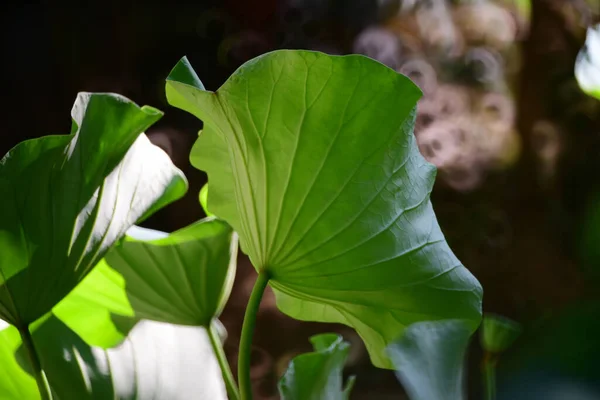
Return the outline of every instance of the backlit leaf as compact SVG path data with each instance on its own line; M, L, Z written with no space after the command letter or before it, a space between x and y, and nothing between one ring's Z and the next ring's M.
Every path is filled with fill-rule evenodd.
M207 327L220 328L217 318L229 295L234 275L237 240L229 225L220 220L207 218L171 234L133 226L122 241L108 252L100 264L65 298L53 310L53 314L36 321L31 328L44 371L58 399L186 399L192 397L202 399L226 399L222 376L207 335ZM29 366L22 348L19 352L20 339L15 327L0 332L0 352L6 356L3 362L6 378L0 381L0 392L6 399L37 398L37 389L34 381L26 372ZM25 390L36 394L29 397L19 397ZM163 322L139 321L143 317Z
M209 217L170 234L134 226L123 241L112 249L101 262L79 286L54 308L54 313L89 344L104 347L113 346L123 338L121 325L126 318L145 319L182 325L208 327L213 319L219 316L229 296L235 275L235 267L237 251L237 237L225 222Z
M190 398L210 400L227 399L220 370L204 327L190 327L147 321L142 321L134 327L125 341L116 347L106 350L88 345L57 318L51 315L32 328L32 335L44 369L56 400L146 400L155 399L186 400ZM0 378L0 398L7 400L40 399L34 379L28 375L28 364L22 362L26 359L16 328L9 326L0 332L0 352L3 356L2 363L3 372Z
M18 351L21 346L21 339L18 330L7 323L0 320L0 356L2 372L0 376L0 398L9 400L26 399L39 399L39 394L35 379L22 369L20 365L28 362L26 356Z
M146 217L158 208L182 196L188 187L185 177L172 163L166 153L150 143L142 132L160 118L162 113L149 107L141 108L120 95L80 93L72 110L73 125L71 135L49 136L22 142L6 154L0 161L0 288L0 318L23 328L45 314L82 280L110 247L137 221Z
M204 121L204 128L191 153L192 165L207 172L209 180L208 206L213 213L228 222L239 235L242 250L247 253L256 269L268 275L280 309L295 319L341 323L354 327L364 340L375 366L393 368L383 350L409 325L418 321L457 318L468 320L472 331L478 326L481 316L481 287L450 250L438 225L430 200L436 170L419 153L413 133L416 103L421 93L409 79L364 56L333 56L307 51L276 51L251 60L238 69L217 92L207 92L185 58L176 66L167 81L167 96L171 104L192 113Z

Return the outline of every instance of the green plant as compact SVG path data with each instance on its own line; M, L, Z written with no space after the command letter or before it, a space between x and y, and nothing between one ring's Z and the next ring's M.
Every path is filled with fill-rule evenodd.
M348 398L354 382L354 376L346 383L346 387L342 389L342 372L350 347L349 343L344 341L341 336L332 334L322 334L311 338L315 352L300 355L292 360L288 369L279 382L279 391L284 399L316 399L323 398L335 400Z
M484 351L482 363L482 369L484 382L484 386L486 390L486 400L491 400L495 399L496 389L496 365L501 354L509 348L521 333L522 327L516 322L499 315L487 313L484 317L480 336L481 346Z
M0 234L0 269L3 275L0 316L16 327L0 331L7 378L0 381L2 398L36 398L27 366L20 357L26 347L42 398L78 399L87 398L224 398L225 387L230 398L252 399L249 371L251 342L259 304L267 284L275 290L278 309L298 320L342 323L355 329L365 342L373 364L386 369L395 366L386 349L418 322L461 320L460 338L468 338L480 324L482 288L448 248L429 201L436 170L420 156L412 133L419 90L409 79L363 56L333 56L307 51L276 51L243 64L217 92L208 92L184 57L167 77L168 102L199 117L205 125L191 152L192 164L208 173L210 186L201 190L200 199L209 217L171 234L131 226L185 192L184 176L140 133L161 115L114 95L84 95L92 101L75 104L73 135L44 138L18 145L0 163L0 188L13 191L1 199L8 207ZM335 335L313 337L315 352L294 358L280 384L280 392L285 399L348 398L351 383L342 389L341 372L348 345ZM235 272L238 236L241 248L259 273L244 318L238 365L239 390L222 351L218 317L228 298ZM158 362L139 362L149 349L166 350L175 365L182 365L175 349L190 347L187 356L220 367L221 380L210 372L192 378L193 369L160 368ZM177 336L177 345L169 352L163 341ZM16 264L28 274L23 282L13 270ZM169 332L159 337L151 335L154 325ZM145 157L137 148L143 145L153 157Z

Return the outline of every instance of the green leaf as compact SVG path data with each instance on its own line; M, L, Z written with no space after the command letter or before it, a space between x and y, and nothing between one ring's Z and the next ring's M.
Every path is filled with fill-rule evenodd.
M123 343L117 347L107 350L89 346L57 318L50 314L34 328L33 337L40 358L56 399L64 400L165 399L182 400L192 398L211 400L227 398L220 370L211 347L205 328L180 326L148 321L138 323ZM19 335L16 328L10 326L0 332L0 352L3 356L2 361L3 374L0 378L0 398L8 400L39 399L35 382L27 373L28 365L23 362L25 355L20 345Z
M123 277L128 298L136 317L184 325L201 326L208 326L213 318L220 314L229 296L235 275L235 267L237 252L237 237L228 224L223 221L209 217L175 232L164 238L147 241L141 241L127 237L122 245L115 247L105 258L106 264Z
M19 366L29 361L18 351L21 345L21 339L18 330L7 323L0 320L0 356L2 373L0 376L0 398L8 400L16 399L39 399L39 394L35 379Z
M220 322L216 319L228 298L235 272L236 236L227 224L214 218L207 218L171 234L135 226L129 229L123 241L108 252L104 260L65 298L54 308L52 317L36 321L33 325L33 337L49 382L60 399L142 399L153 398L186 399L190 397L210 399L225 398L222 376L205 329ZM8 370L10 379L0 383L0 393L9 392L13 377L25 379L29 386L33 383L34 397L5 396L1 398L38 398L35 382L15 363L11 353L6 358L12 367ZM136 325L140 317L204 327L192 327L144 320ZM20 340L15 328L11 337L9 349L18 347ZM28 363L20 363L27 369Z
M409 324L424 320L459 318L468 320L473 331L478 326L481 316L482 287L452 253L439 227L429 199L436 170L420 156L413 133L416 103L421 94L418 88L405 77L364 56L333 56L307 51L276 51L251 60L236 71L216 93L206 91L185 59L180 62L168 79L166 90L170 104L192 113L204 121L204 128L191 153L192 165L209 173L208 205L211 211L228 222L239 233L241 249L248 254L255 268L268 276L276 294L278 306L284 313L301 320L342 323L354 327L364 340L375 366L393 368L383 351Z
M588 27L584 46L580 51L577 57L575 67L575 76L582 90L590 96L600 99L600 23L594 26Z
M465 399L463 366L467 347L472 332L468 322L457 320L444 320L446 321L423 322L416 323L408 327L402 337L387 349L397 371L397 375L408 393L411 400L456 400Z
M342 374L344 365L349 353L350 346L348 342L344 341L340 335L334 334L322 334L314 336L310 339L315 351L297 356L291 361L287 370L278 385L279 390L282 400L316 400L320 399L337 400L345 400L349 398L349 394L354 382L354 377L348 380L345 390L342 386Z
M70 329L83 339L87 344L104 348L110 348L119 344L125 339L132 326L137 322L134 311L127 296L124 279L119 273L113 270L102 260L92 271L75 289L53 308L53 314Z
M514 321L502 316L489 313L485 313L483 320L481 334L481 344L483 349L488 352L495 353L500 353L506 351L513 343L521 333L522 330L521 325Z
M46 137L22 142L6 154L0 162L0 318L23 328L45 314L79 283L112 245L139 219L183 195L187 188L185 177L172 163L166 153L150 143L142 132L160 118L161 113L149 107L141 108L120 95L80 93L72 109L73 126L71 135Z
M219 332L217 319L229 295L235 272L237 237L225 222L212 218L207 218L171 234L133 226L122 241L108 252L105 257L81 283L53 309L53 314L32 324L33 337L49 382L59 399L146 399L153 398L186 399L191 397L203 399L226 399L223 378L205 329L212 325ZM21 343L16 329L11 327L3 367L9 366L6 381L0 380L0 394L7 393L6 399L38 398L35 382L22 370L28 368L28 362L21 362L19 367L12 353ZM24 380L26 389L32 385L34 396L24 397L13 393L10 384ZM204 327L193 327L143 320L136 324L140 317Z
M122 340L127 329L126 318L145 319L182 325L201 326L208 327L213 319L219 316L230 294L234 278L237 249L237 237L226 222L210 217L170 234L134 226L119 246L114 247L79 286L54 308L54 313L89 344L109 348Z

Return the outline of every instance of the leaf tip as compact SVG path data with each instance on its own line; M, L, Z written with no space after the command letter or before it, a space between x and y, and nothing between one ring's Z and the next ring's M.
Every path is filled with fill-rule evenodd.
M185 55L178 62L171 71L168 76L166 80L171 81L177 82L189 85L202 90L206 90L203 84L192 67L189 61Z
M152 116L161 117L164 115L164 112L154 107L147 105L145 105L141 107L141 110L148 115Z

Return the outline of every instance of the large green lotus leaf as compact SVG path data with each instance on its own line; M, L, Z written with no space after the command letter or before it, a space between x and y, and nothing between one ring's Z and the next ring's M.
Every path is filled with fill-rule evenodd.
M344 341L341 336L334 334L321 334L310 338L314 348L314 352L299 355L292 360L284 375L279 382L278 387L282 400L317 400L321 399L336 400L347 400L353 385L354 377L349 380L344 389L342 385L342 374L345 362L348 356L350 347L349 343Z
M404 386L411 400L460 400L465 399L463 366L465 361L465 355L469 340L472 333L468 322L457 320L446 320L444 321L420 322L407 327L403 336L389 347L388 351L397 371L397 376Z
M120 95L80 93L72 110L73 126L71 135L44 137L20 143L0 160L0 286L0 318L18 326L26 326L46 313L83 279L109 248L139 219L183 195L187 188L185 177L172 163L166 153L150 143L142 132L161 117L162 113L149 107L141 108Z
M213 213L231 224L240 237L240 244L258 270L269 276L280 310L297 319L341 323L354 327L364 340L375 366L393 368L383 349L400 335L407 325L424 320L459 318L469 320L473 331L480 322L482 290L479 283L461 264L449 248L437 222L430 200L436 170L419 153L413 133L416 103L421 93L409 79L364 56L333 56L307 51L276 51L254 59L240 67L216 93L206 91L185 58L176 66L167 80L166 90L170 104L192 113L204 121L204 128L191 153L192 164L209 174L208 206Z
M237 236L224 221L209 217L170 234L134 226L127 233L123 241L108 252L105 257L83 281L62 301L52 310L58 317L89 344L109 348L122 340L128 329L128 318L145 319L176 324L207 327L213 319L219 316L230 294L234 278L237 252Z
M56 317L51 315L35 325L32 336L55 399L60 400L168 399L173 400L194 398L210 400L226 399L225 386L205 328L199 327L189 327L149 321L142 321L135 326L123 343L116 347L106 350L88 345ZM0 379L0 395L3 400L33 400L40 399L34 379L28 375L29 365L24 363L25 355L16 328L10 326L0 332L0 352L3 356L2 361L3 373Z

